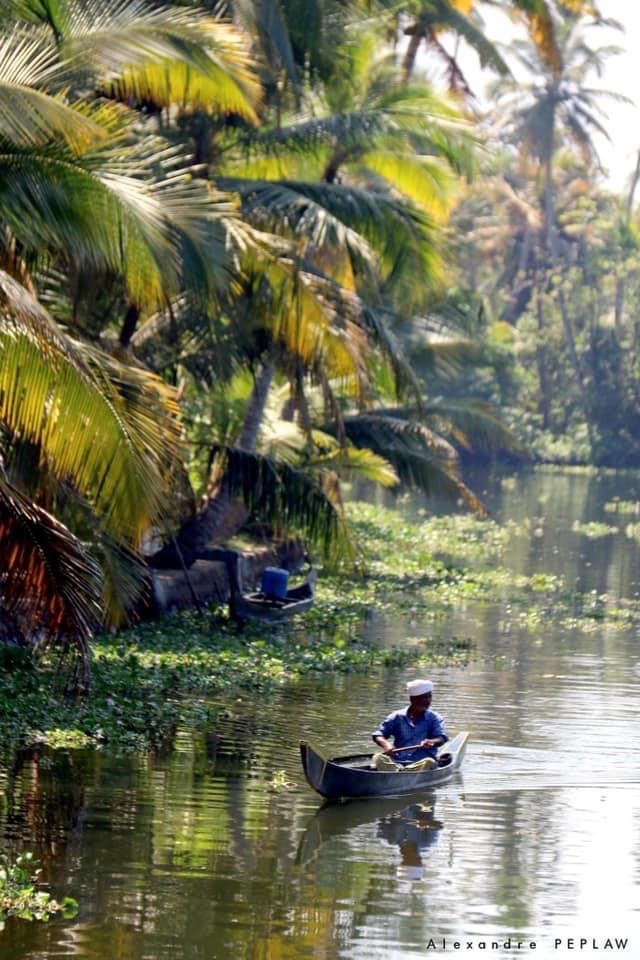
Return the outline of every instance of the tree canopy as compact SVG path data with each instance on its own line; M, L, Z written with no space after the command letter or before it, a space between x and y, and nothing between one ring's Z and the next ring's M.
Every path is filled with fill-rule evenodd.
M481 0L282 2L154 3L138 0L14 0L1 11L0 30L0 523L3 541L1 608L17 633L86 655L93 630L134 617L147 594L152 567L189 563L221 536L229 506L242 500L241 520L259 519L307 538L329 563L351 563L356 553L344 508L343 482L359 475L382 484L447 495L482 513L483 506L464 481L463 458L498 451L543 456L579 435L564 455L599 462L634 462L640 454L636 381L638 260L633 187L623 199L606 193L592 136L606 131L605 92L591 81L615 50L596 45L601 13L591 2L504 1L502 6L526 27L521 40L505 53L483 28ZM489 111L503 120L488 130L460 64L463 45L473 48L495 81ZM445 83L437 87L429 70L445 65ZM151 539L163 547L149 556Z

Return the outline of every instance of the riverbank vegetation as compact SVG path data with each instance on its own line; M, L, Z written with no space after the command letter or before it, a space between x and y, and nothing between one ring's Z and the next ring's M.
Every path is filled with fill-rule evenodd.
M409 522L396 511L357 504L349 507L350 520L365 552L369 574L363 578L322 575L317 605L306 615L281 628L249 627L239 631L220 606L199 613L189 610L115 634L95 639L92 689L81 699L64 696L65 677L51 660L36 664L14 647L4 651L5 676L0 695L0 739L3 744L3 767L19 749L91 748L120 752L153 750L170 742L175 728L212 725L219 714L234 709L235 699L296 682L306 676L328 672L380 671L391 666L463 665L487 653L478 649L473 636L451 633L452 615L472 602L484 609L500 608L504 636L511 626L531 630L532 643L551 621L556 632L628 629L640 621L640 604L630 599L614 603L611 598L575 592L562 578L540 570L530 575L519 574L507 560L520 543L526 553L532 532L526 523L498 525L495 521L460 514ZM386 622L402 623L405 633L401 645L389 645L384 638Z
M634 199L639 166L624 197L604 187L592 137L605 129L601 107L609 94L594 87L590 77L614 50L598 45L599 10L587 0L501 4L523 30L510 55L518 74L482 26L482 0L389 4L381 0L312 4L303 17L298 3L162 3L13 0L0 13L0 524L3 642L74 657L75 688L87 688L92 653L97 686L107 650L91 638L106 628L123 629L148 608L154 568L188 568L209 544L223 542L250 520L303 537L327 570L358 569L357 530L344 506L343 484L355 477L451 496L480 516L484 506L464 481L460 457L495 454L620 466L640 462L636 390L638 242ZM487 93L491 128L475 107L461 55L473 49L496 86Z

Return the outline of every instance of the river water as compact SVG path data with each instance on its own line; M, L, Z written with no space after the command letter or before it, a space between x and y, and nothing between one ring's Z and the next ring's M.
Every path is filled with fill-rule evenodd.
M335 960L477 957L599 958L613 953L640 959L640 646L637 634L600 624L590 633L548 620L532 628L513 615L508 599L499 606L469 604L438 630L473 637L477 653L466 667L434 667L434 707L444 714L449 732L471 731L465 767L456 780L419 796L325 806L304 782L296 750L301 736L337 753L369 749L369 732L382 716L404 702L405 673L395 670L376 676L322 678L260 699L234 702L216 729L199 734L179 730L173 751L159 757L118 759L80 752L63 753L51 766L24 763L0 819L6 843L34 849L57 896L73 895L81 902L78 919L40 924L11 921L0 935L1 960L51 960L62 956L99 960ZM640 583L638 548L622 520L604 511L606 501L640 499L640 478L629 475L586 475L531 473L504 485L488 479L484 496L497 519L531 518L531 536L515 540L508 561L518 572L553 571L578 591L594 590L613 601L637 597ZM593 521L619 525L619 532L590 540L575 525ZM383 641L400 641L407 626L390 620L374 626Z

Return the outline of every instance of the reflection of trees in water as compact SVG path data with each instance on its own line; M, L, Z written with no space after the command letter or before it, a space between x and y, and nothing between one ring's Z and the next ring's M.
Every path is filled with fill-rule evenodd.
M7 779L5 807L0 806L0 833L4 840L3 845L12 852L27 850L33 852L42 870L42 878L48 882L64 860L65 852L74 832L82 828L87 774L87 767L82 754L57 752L55 762L50 761L50 754L37 748L19 750Z
M637 474L589 475L535 472L519 475L517 491L502 490L494 515L499 522L512 521L520 524L526 518L530 523L530 534L525 536L524 531L510 540L507 565L516 574L527 574L538 569L561 576L569 590L588 591L592 589L605 590L614 598L634 596L638 576L638 558L634 542L624 535L625 516L604 511L604 506L609 500L638 500ZM619 528L620 533L593 540L572 530L574 523L582 524L596 520ZM477 490L473 477L469 482Z
M239 959L275 955L272 946L284 931L311 924L314 932L330 931L333 919L333 890L328 890L325 905L319 904L316 885L307 897L289 872L297 837L291 821L290 796L270 791L265 785L282 761L282 744L273 739L259 756L245 730L240 752L228 736L221 741L178 730L173 750L162 759L58 752L50 768L40 764L40 753L24 754L14 772L4 812L0 806L0 827L9 841L32 851L46 866L45 877L80 901L80 918L67 933L90 952L116 960L135 960L148 954L150 944L185 943L206 957L233 956ZM11 934L13 944L21 943L21 955L54 953L56 925L22 925Z

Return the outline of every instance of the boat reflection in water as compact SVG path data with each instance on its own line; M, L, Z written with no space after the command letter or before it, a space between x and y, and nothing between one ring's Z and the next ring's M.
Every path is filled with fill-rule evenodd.
M435 818L435 792L427 792L409 802L407 797L400 797L339 803L327 803L318 810L308 823L299 843L296 860L298 866L305 866L317 857L323 844L335 838L348 835L352 831L369 824L377 823L376 836L387 843L400 849L401 858L397 873L405 879L416 881L421 879L423 874L423 853L437 842L443 823Z
M415 882L423 878L423 852L436 843L444 824L434 817L435 796L430 795L419 802L410 803L399 810L379 818L377 834L390 844L399 847L402 859L398 869L398 876Z

